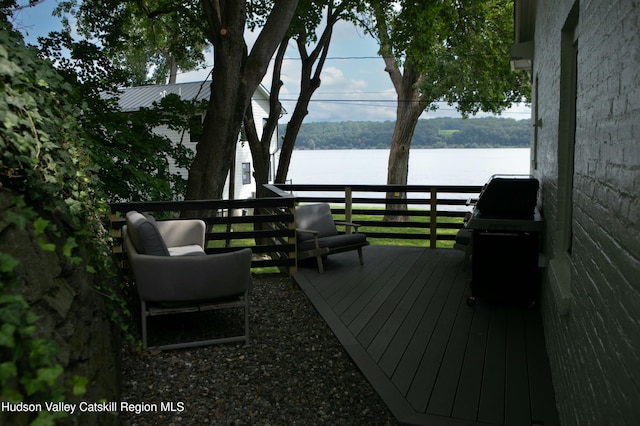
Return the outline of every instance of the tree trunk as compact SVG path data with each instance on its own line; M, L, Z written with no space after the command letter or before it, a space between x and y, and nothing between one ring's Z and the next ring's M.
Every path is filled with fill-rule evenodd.
M409 158L410 146L417 122L426 105L417 87L418 81L422 78L415 70L410 60L404 63L404 74L399 69L397 64L391 56L383 56L387 65L386 69L394 85L397 95L397 106L396 121L390 147L387 182L388 185L407 185L408 180ZM407 210L407 201L400 203L388 202L385 209L395 211L402 212ZM386 194L388 199L406 200L406 191L391 191ZM385 220L396 221L404 221L409 219L405 214L385 214Z
M285 183L296 139L304 119L308 113L308 106L314 93L321 85L320 77L329 49L333 27L340 17L342 8L334 10L330 9L327 14L327 24L316 46L309 55L306 50L306 34L299 34L297 44L301 59L301 71L300 94L297 100L291 119L287 125L284 137L275 179L275 183ZM313 67L317 60L318 62L314 72Z
M258 136L253 114L251 103L245 115L244 125L251 151L255 171L254 175L256 186L256 198L262 198L268 196L267 192L263 185L268 183L271 155L270 149L273 136L277 129L278 121L282 112L282 107L279 101L279 96L280 90L283 84L281 80L281 71L282 65L290 37L286 36L281 42L275 57L269 101L269 115L262 131L262 135Z
M258 136L253 115L253 110L251 104L246 111L244 122L244 127L251 150L253 163L253 175L256 186L256 198L261 198L266 196L266 191L264 188L264 184L268 183L270 160L270 141L274 132L269 132L267 128L263 128L262 137Z
M422 77L415 69L411 60L407 59L404 63L402 72L394 55L389 28L385 12L380 3L373 7L376 20L375 31L380 43L380 52L386 65L385 70L389 75L397 95L397 110L395 127L391 142L388 166L387 185L406 185L408 180L409 154L411 142L418 119L420 115L426 106L418 88L418 84ZM386 206L387 210L402 212L407 210L406 191L391 191L387 193L387 198L393 200L406 200L402 202L388 202ZM409 219L405 214L385 214L385 220L394 221L405 221Z
M415 90L411 97L407 99L402 96L398 96L397 116L391 143L388 165L387 185L407 185L408 181L409 159L410 147L412 139L418 119L424 109L419 100L419 94ZM407 202L401 203L387 203L386 210L400 211L407 211ZM394 191L387 193L387 198L406 200L407 196L406 191ZM407 216L400 214L395 215L391 214L386 215L387 220L401 221L408 220Z
M302 91L292 115L291 119L287 125L279 158L275 181L277 183L285 183L289 168L293 149L294 149L296 139L304 119L308 113L308 109L307 109L309 101L305 102L301 102L303 97L310 99L310 96L303 96Z
M203 199L220 199L230 166L235 159L235 149L245 113L251 101L252 96L266 72L270 59L284 36L295 11L298 0L281 0L275 3L267 20L249 55L244 40L244 31L246 20L246 5L245 1L227 0L203 0L203 6L209 27L209 37L214 46L214 65L209 106L203 122L203 135L197 146L196 154L189 172L186 198L190 200ZM189 212L190 215L210 212Z
M228 5L226 9L235 9L230 19L226 20L224 28L217 20L218 16L206 8L212 2L204 1L205 9L211 26L218 25L219 31L214 36L214 64L209 105L204 119L202 136L196 148L196 154L190 169L186 196L188 200L220 199L231 163L235 160L235 150L244 114L253 92L247 96L248 88L244 81L237 77L242 75L247 56L243 33L245 20L244 2L239 2L235 5Z
M171 56L169 62L169 79L168 84L174 84L176 83L178 68L177 62L175 58L176 57Z

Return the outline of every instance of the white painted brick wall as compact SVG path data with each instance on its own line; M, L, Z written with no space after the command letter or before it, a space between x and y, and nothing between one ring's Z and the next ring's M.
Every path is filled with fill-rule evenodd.
M573 217L573 244L569 264L571 279L571 301L569 313L561 317L557 311L559 305L552 289L556 275L546 268L541 307L545 321L545 332L559 413L563 425L637 425L640 420L640 3L636 0L584 0L579 2L578 75ZM559 223L558 174L558 133L560 105L560 44L561 30L574 3L570 0L537 0L534 74L539 82L538 109L543 125L538 132L538 168L532 172L542 181L541 201L547 225L545 248L547 256L552 260L564 256L557 252Z

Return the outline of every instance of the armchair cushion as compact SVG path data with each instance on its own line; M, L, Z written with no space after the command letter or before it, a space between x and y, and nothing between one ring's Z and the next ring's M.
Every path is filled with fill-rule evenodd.
M296 227L303 230L314 230L319 238L337 235L338 233L336 226L331 213L330 206L326 204L299 205L296 209ZM297 232L297 238L299 242L314 239L314 234L309 232Z
M367 244L366 235L361 233L356 233L352 234L341 234L332 236L329 238L318 238L318 245L320 248L339 249L354 246L362 246ZM314 250L315 246L315 241L312 239L305 240L298 243L298 251Z
M196 256L177 256L165 257L142 255L130 252L131 263L140 299L150 303L201 303L205 301L224 299L244 294L249 288L251 281L250 269L251 265L251 248L237 251L212 255Z
M169 256L170 254L156 222L135 211L131 211L126 214L127 222L127 228L133 244L137 252L143 254L159 256Z
M170 256L205 256L206 254L200 245L195 244L193 245L189 245L173 247L168 248Z

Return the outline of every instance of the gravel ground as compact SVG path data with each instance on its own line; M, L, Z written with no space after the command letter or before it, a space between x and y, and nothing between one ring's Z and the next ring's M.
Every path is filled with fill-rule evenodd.
M136 353L123 349L122 372L122 400L131 403L131 411L121 412L120 421L122 425L186 425L217 424L305 425L346 424L395 425L396 421L374 390L357 368L301 290L288 278L280 276L255 277L251 305L251 346L227 344L175 351ZM240 314L214 311L162 322L161 318L151 318L156 326L162 327L162 335L171 340L175 334L184 336L203 326L228 331L241 326ZM174 411L170 411L161 403L173 403ZM159 335L158 331L150 328L150 337Z

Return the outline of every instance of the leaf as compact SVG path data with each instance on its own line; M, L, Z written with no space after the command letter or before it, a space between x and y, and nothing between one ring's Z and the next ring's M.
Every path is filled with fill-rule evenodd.
M89 381L90 380L86 377L82 376L73 376L71 380L72 390L73 394L77 396L82 395L86 393L86 386Z
M17 266L20 262L8 253L0 252L0 272L9 273L13 271Z
M30 423L30 426L54 426L57 424L55 420L58 419L62 419L68 417L68 413L64 411L50 412L45 410L41 410L35 420Z
M40 247L43 251L52 252L54 252L56 247L54 243L48 243L44 238L40 237L38 239L38 243Z
M50 386L54 385L56 380L61 376L64 371L62 365L56 365L52 367L38 369L37 378L43 382Z
M38 217L34 222L34 231L35 235L39 235L43 233L46 229L50 222L50 221L47 220L40 217Z
M33 339L31 346L31 350L29 355L29 359L32 366L36 367L40 367L48 365L57 352L55 345L52 341L44 339Z
M28 308L28 304L21 295L11 295L5 294L0 296L0 320L3 324L11 324L17 326L22 324L22 313Z
M23 230L27 227L26 226L29 221L28 216L27 218L25 214L17 213L14 211L9 211L5 213L5 217L7 221L16 225L19 229Z
M14 337L16 329L16 325L5 323L0 328L0 346L11 348L15 348L15 341Z
M78 247L78 245L74 237L69 237L63 247L62 251L64 256L68 258L72 256L72 252L74 248Z
M54 386L57 380L63 372L63 368L59 365L54 365L56 366L37 369L35 378L23 377L21 381L26 391L27 395L32 395L39 391L43 391Z
M15 363L16 362L8 361L0 364L0 383L5 383L9 379L17 376L17 367Z

